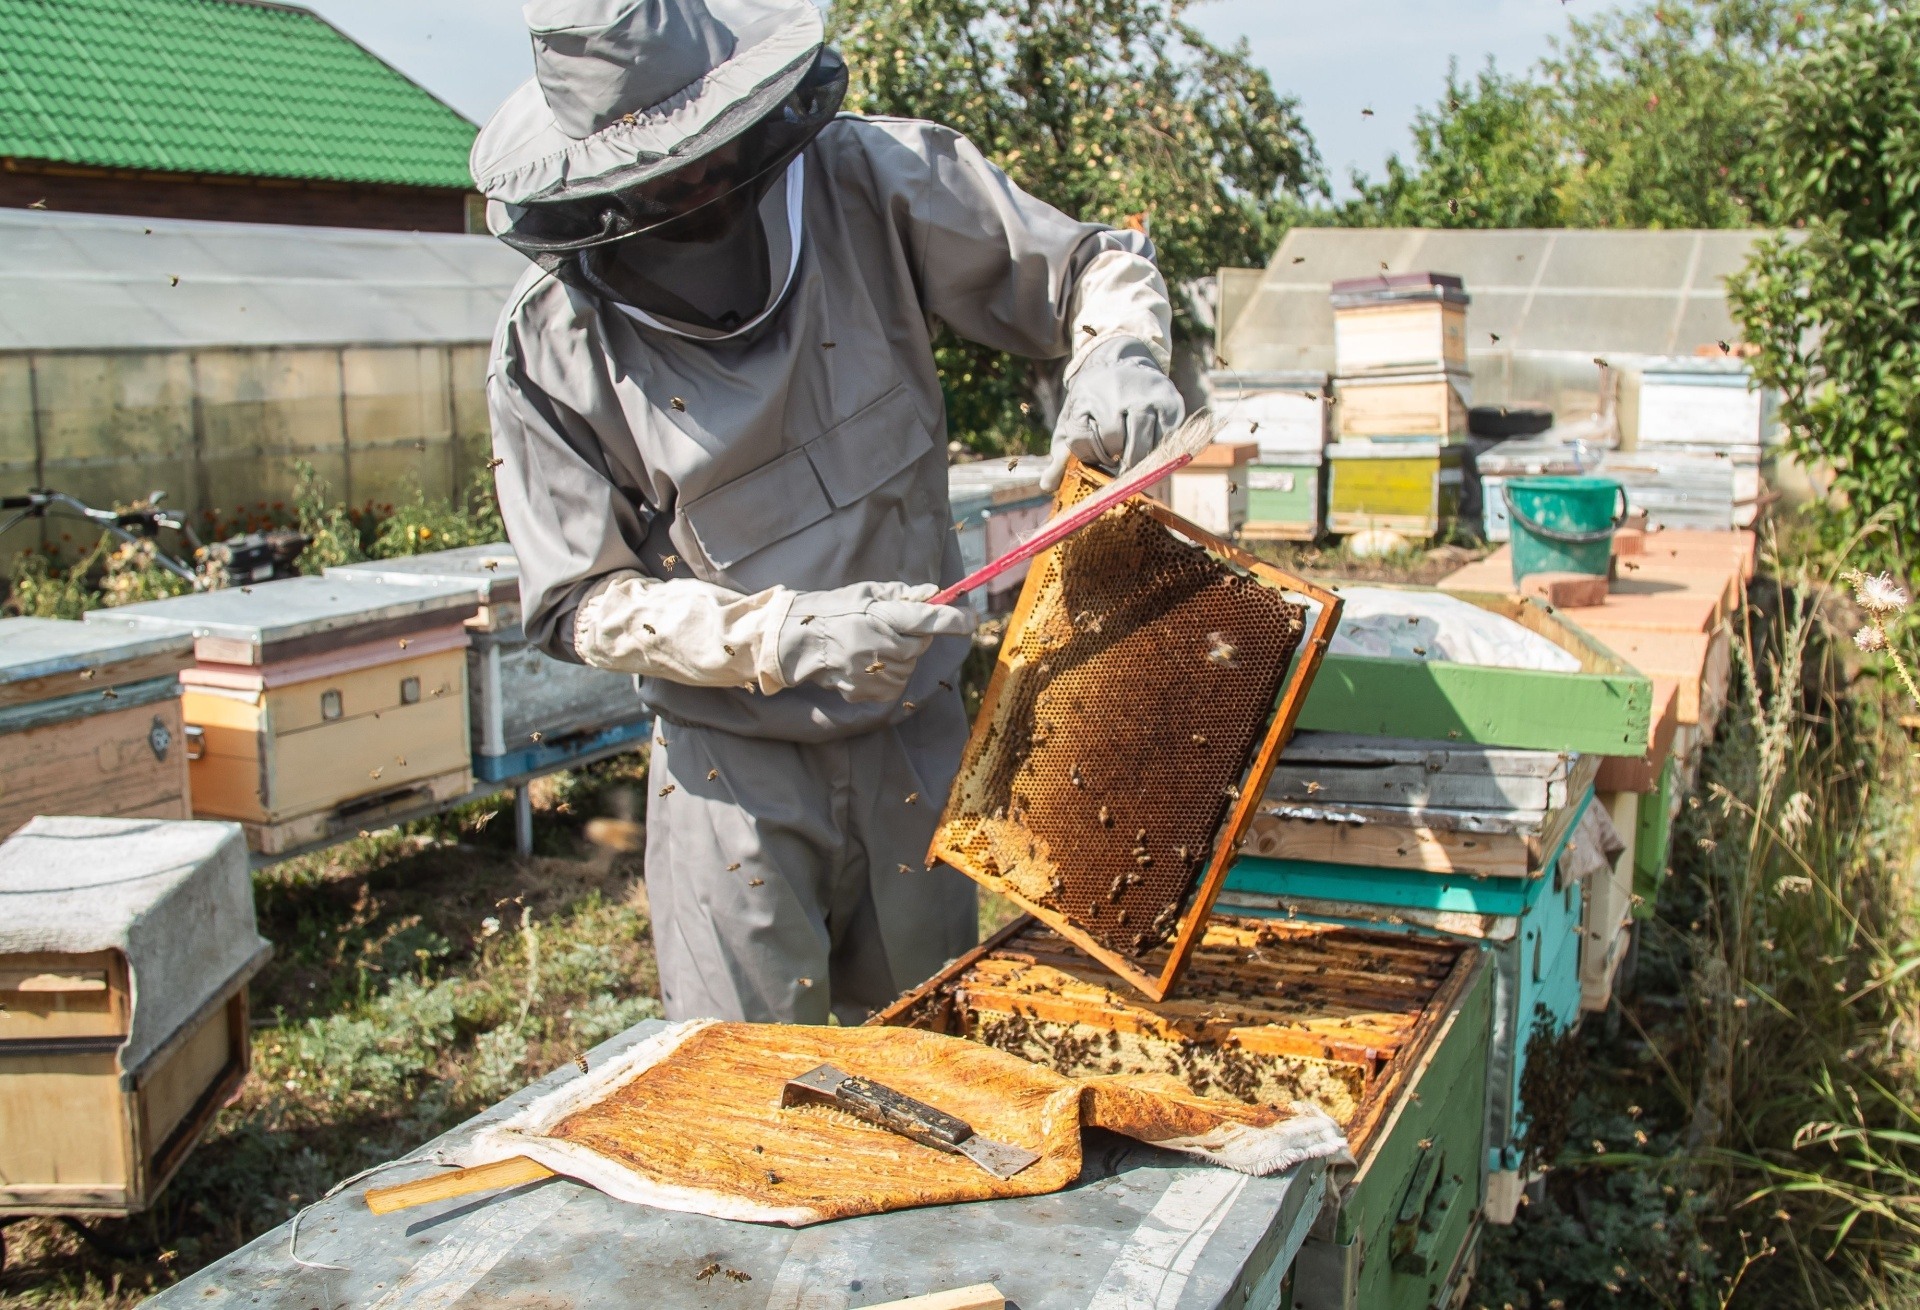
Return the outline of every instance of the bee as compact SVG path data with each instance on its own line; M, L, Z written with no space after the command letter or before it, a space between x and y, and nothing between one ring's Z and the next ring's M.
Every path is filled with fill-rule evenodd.
M676 411L681 412L685 412L687 407L683 399L677 396L670 398L670 405Z
M865 672L869 674L876 674L884 671L885 666L883 661L876 660L865 667Z
M1294 256L1291 261L1292 264L1297 265L1306 262L1306 256Z
M664 569L671 570L675 568L679 562L680 558L677 554L668 554L661 557L661 565Z
M672 793L677 790L677 785L673 784L668 784L660 789L659 796L664 797Z
M766 1173L767 1182L771 1185L779 1185L782 1181L780 1175L769 1169Z
M1317 781L1309 781L1304 784L1305 791L1309 795L1316 794L1324 789L1322 784Z
M821 343L823 349L833 349L837 347L837 342L831 341L825 341Z
M898 863L897 868L898 872L902 874L910 874L915 870L906 863Z
M727 867L727 872L734 872L738 871L742 868L742 864L739 862L732 862Z
M398 641L399 649L406 650L409 645L409 640L401 637Z
M724 1276L737 1283L743 1283L751 1281L751 1275L736 1269L729 1268L724 1271ZM825 343L830 347L833 343Z
M575 1057L574 1062L581 1073L585 1074L589 1072L589 1063L586 1055L580 1054Z
M1085 784L1079 764L1076 762L1071 766L1069 778L1071 785L1077 789L1083 789Z
M491 572L497 571L499 565L497 560L487 560L482 564L486 571Z
M492 457L487 462L487 467L490 471L504 464L504 459L499 457Z
M694 1275L695 1281L706 1281L721 1272L721 1266L715 1261L704 1266Z
M800 621L800 626L809 626L816 616L809 615L801 618Z
M1098 814L1098 820L1101 825L1105 827L1111 827L1113 822L1111 813L1108 807L1104 805L1100 807Z
M1224 794L1231 799L1239 799L1241 795L1241 791L1240 787L1234 784L1228 784L1223 790Z
M119 693L114 689L109 687L102 690L101 697L105 700L114 700L119 698Z
M537 731L530 734L530 740L535 743L539 742L543 739L544 733Z
M1596 356L1592 361L1597 367L1603 368L1608 368L1611 366L1605 358Z
M1501 338L1499 334L1490 332L1489 335L1492 343L1496 344L1500 342Z
M953 685L945 680L940 680L937 685L944 690L950 692L954 690Z
M706 775L707 781L714 781L718 779L720 772L716 769L710 769Z
M796 980L799 985L806 988L811 988L814 984L812 979L807 977L801 977Z
M1207 640L1210 646L1205 657L1212 663L1223 666L1229 666L1233 664L1237 648L1218 632L1208 633Z
M1418 656L1424 657L1428 652L1427 648L1419 646L1415 646L1411 648L1414 654Z
M723 643L723 648L725 652L729 657L736 656L737 652L734 646Z
M920 797L918 792L912 792L907 795L904 800L905 804L910 806L918 803Z
M1018 468L1018 457L1008 459L1007 467L1010 472Z
M1191 740L1195 745L1207 745L1207 738L1204 734L1198 733L1191 734Z
M651 635L658 635L657 630L650 624L643 623L642 626L645 631Z
M764 887L765 879L754 878L749 880L748 885L751 888Z
M92 669L87 669L80 672L79 676L82 681L92 681L95 677L98 670Z
M915 711L917 707L916 703L911 701L902 701L902 709L910 713Z
M374 780L380 779L383 773L383 768L374 768L370 773L370 778Z
M1361 112L1362 117L1369 118L1374 116L1374 110L1370 108L1363 108ZM1383 263L1383 268L1385 267Z
M1249 430L1250 434L1257 433L1260 425L1258 421L1251 422Z

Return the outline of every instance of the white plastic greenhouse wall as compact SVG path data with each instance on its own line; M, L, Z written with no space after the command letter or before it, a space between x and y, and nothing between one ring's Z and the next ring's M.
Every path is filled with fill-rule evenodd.
M313 463L339 499L357 503L449 494L483 468L488 453L483 374L495 320L527 262L489 237L195 222L0 209L0 495L46 485L104 506L164 489L172 506L223 515L289 498L296 459Z
M1697 356L1739 336L1726 306L1725 277L1739 269L1764 231L1678 231L1484 230L1296 228L1286 236L1266 269L1222 269L1218 303L1220 368L1248 372L1333 369L1333 322L1328 292L1333 281L1388 272L1433 271L1461 276L1471 299L1467 322L1473 401L1483 405L1542 404L1566 422L1593 413L1598 403L1596 356L1620 370L1622 426L1631 425L1638 370L1657 360Z

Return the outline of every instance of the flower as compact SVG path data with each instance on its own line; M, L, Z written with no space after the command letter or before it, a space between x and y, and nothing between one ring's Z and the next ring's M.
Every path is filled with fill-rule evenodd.
M1886 649L1888 643L1886 637L1881 628L1874 624L1870 624L1859 629L1854 636L1855 645L1863 652L1875 652Z
M1798 791L1791 795L1782 806L1778 822L1781 832L1790 839L1796 838L1806 828L1812 817L1812 800L1806 792Z
M1898 612L1905 609L1909 603L1909 594L1896 583L1891 574L1885 572L1876 575L1860 574L1854 578L1855 596L1858 603L1871 614L1882 615Z

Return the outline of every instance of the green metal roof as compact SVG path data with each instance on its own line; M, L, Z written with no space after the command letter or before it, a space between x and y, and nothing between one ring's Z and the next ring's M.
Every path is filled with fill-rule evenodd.
M477 129L458 113L308 10L241 0L0 0L0 155L113 168L470 188L466 159Z

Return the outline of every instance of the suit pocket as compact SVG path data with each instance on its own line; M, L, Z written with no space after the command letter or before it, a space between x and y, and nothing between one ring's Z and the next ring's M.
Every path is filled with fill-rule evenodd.
M761 551L807 529L867 497L926 455L931 443L904 386L900 386L811 441L679 508L713 567L724 571Z

